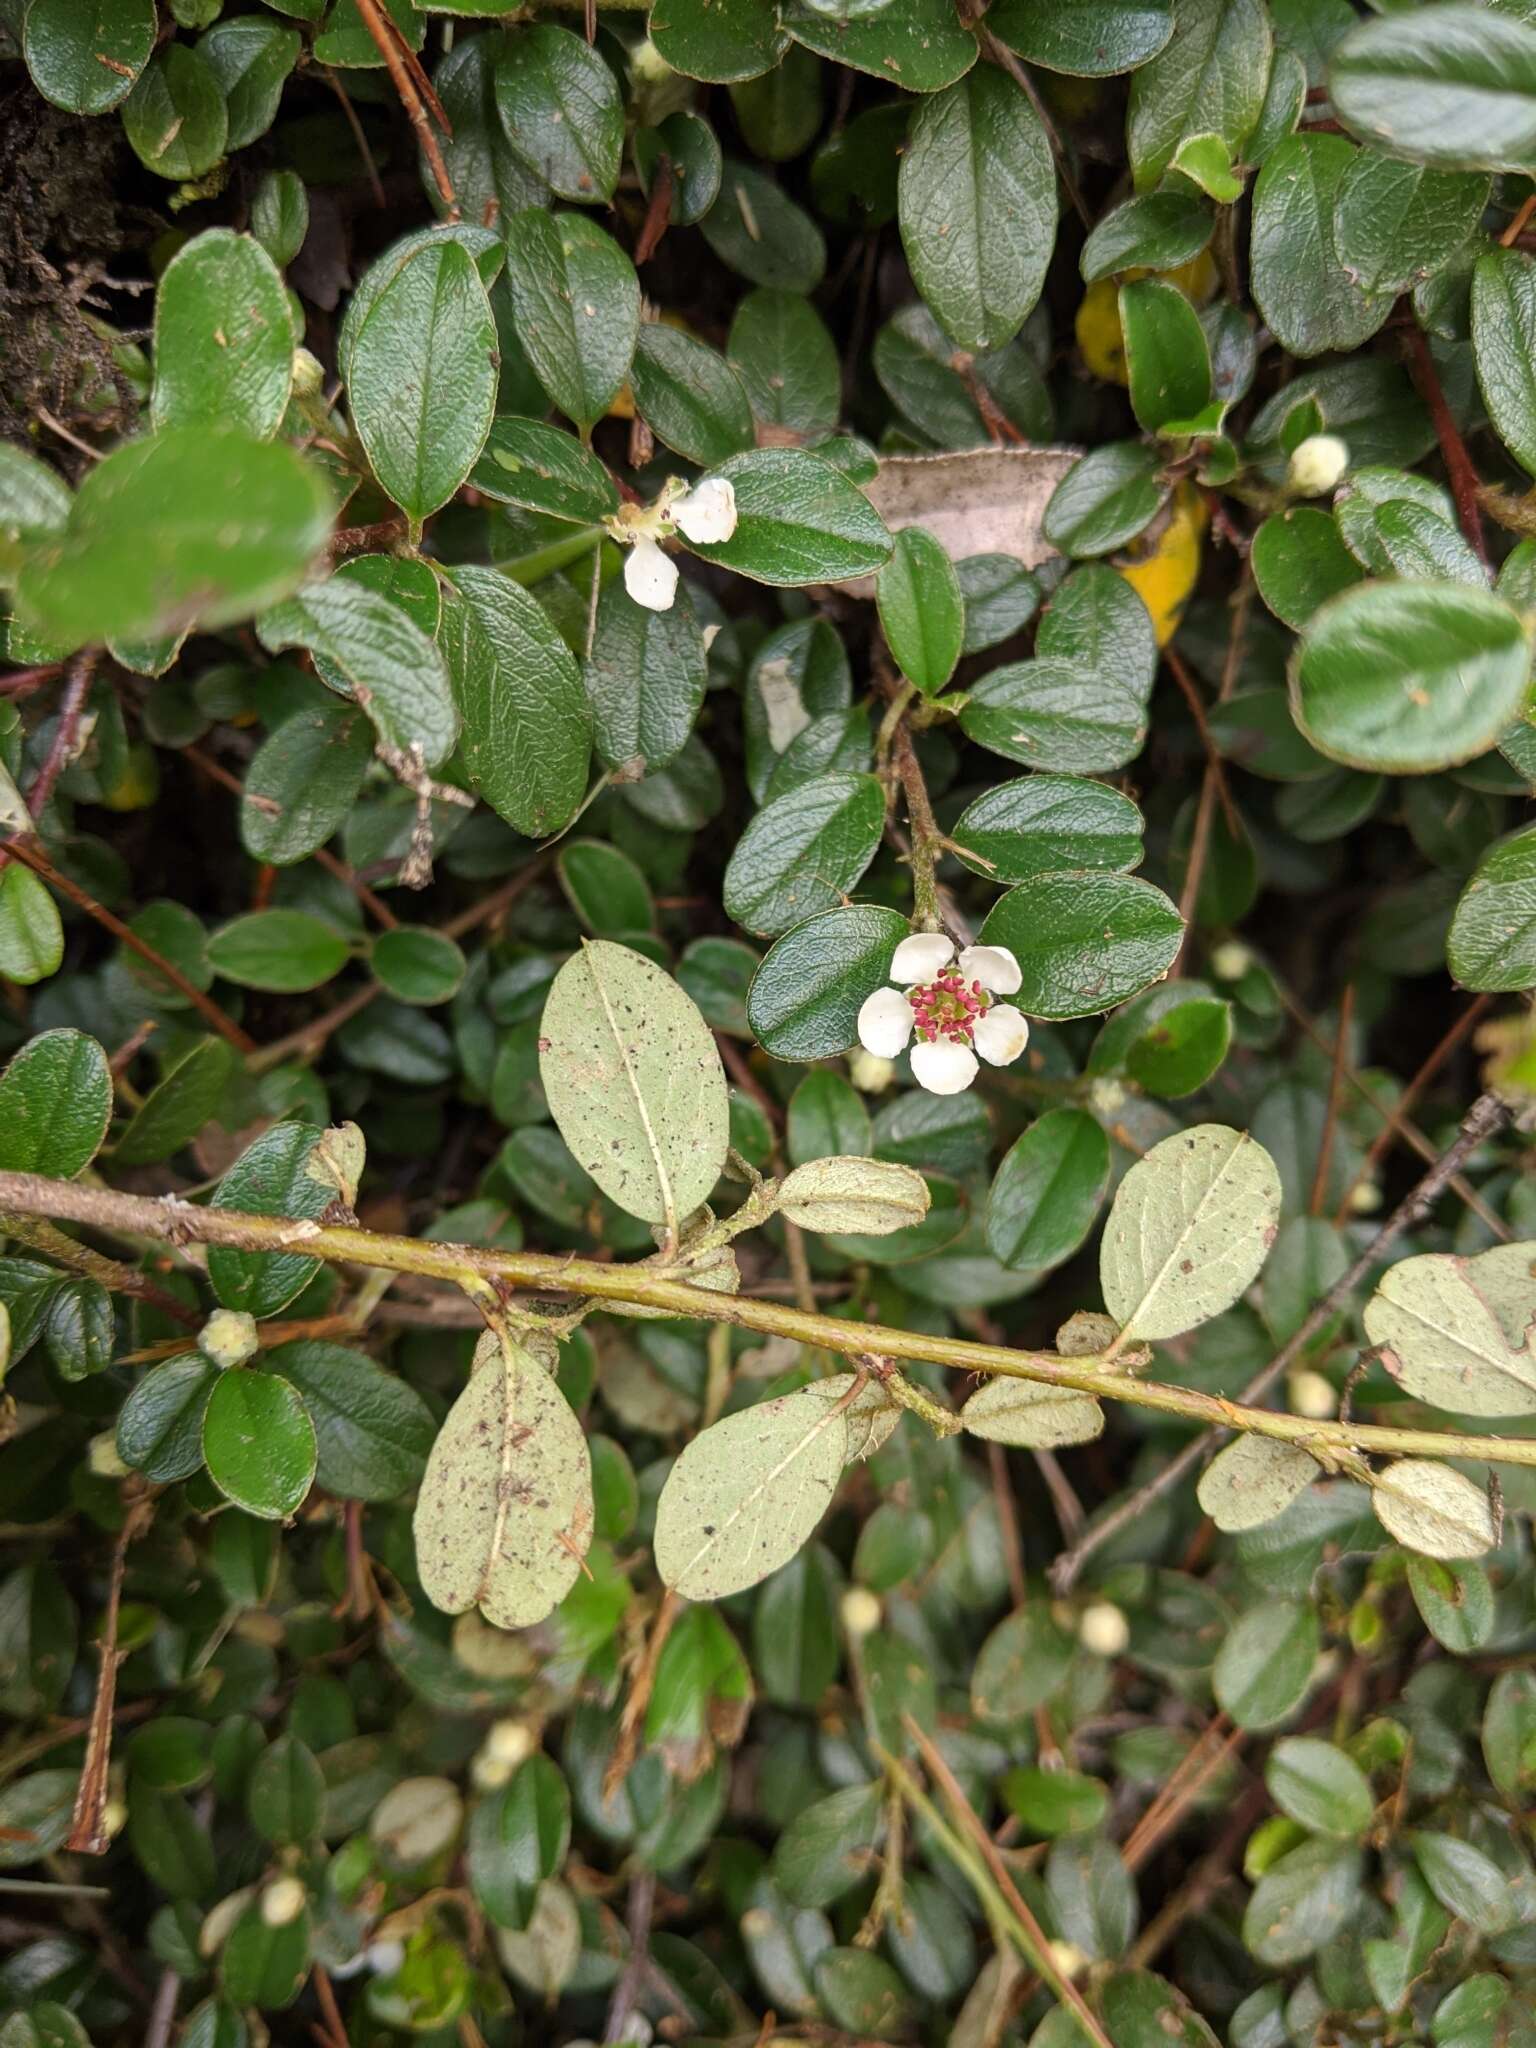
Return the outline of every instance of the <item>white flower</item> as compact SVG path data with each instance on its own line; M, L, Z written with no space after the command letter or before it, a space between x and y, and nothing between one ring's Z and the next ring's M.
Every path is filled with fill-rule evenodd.
M674 602L679 576L678 567L652 538L641 536L634 541L625 560L624 577L626 591L632 600L645 608L659 612L669 610Z
M723 542L731 538L737 526L737 510L733 484L727 479L717 477L706 479L673 503L671 511L675 523L690 542L705 545Z
M1305 438L1290 456L1286 480L1288 489L1299 495L1310 497L1324 495L1335 488L1347 470L1350 458L1348 446L1340 437L1329 434L1317 434Z
M911 1054L912 1073L922 1087L937 1094L954 1094L971 1085L979 1071L976 1053L992 1065L1009 1065L1025 1050L1029 1025L1016 1008L993 1001L1018 990L1023 977L1015 956L1005 947L971 946L954 963L954 944L940 933L911 935L896 947L889 970L895 986L878 990L865 1001L858 1016L858 1038L867 1053L894 1059L917 1033Z

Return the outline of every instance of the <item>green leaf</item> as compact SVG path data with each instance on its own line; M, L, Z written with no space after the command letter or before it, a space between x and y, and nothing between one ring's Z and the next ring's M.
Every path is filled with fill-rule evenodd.
M1410 1836L1412 1851L1425 1880L1442 1906L1455 1918L1464 1921L1485 1937L1496 1937L1512 1925L1520 1908L1508 1874L1472 1843L1438 1831L1416 1829Z
M209 1037L197 1041L168 1067L159 1083L150 1092L113 1145L113 1160L120 1165L146 1165L171 1157L200 1132L222 1103L233 1065L233 1054L224 1039Z
M1284 1722L1304 1699L1311 1682L1320 1642L1318 1617L1310 1602L1273 1598L1245 1612L1230 1629L1217 1654L1212 1671L1212 1682L1217 1702L1239 1727L1260 1732Z
M326 920L304 911L273 910L245 914L222 927L208 938L207 957L218 973L242 986L292 994L318 987L341 971L351 956L351 948L344 934Z
M46 100L72 113L97 116L118 105L131 91L155 45L156 21L153 0L63 0L34 0L21 17L21 50L33 83Z
M366 1501L395 1501L420 1484L436 1432L432 1412L412 1387L359 1352L319 1339L302 1339L267 1352L266 1366L296 1386L316 1432L318 1483L332 1495Z
M779 938L760 964L748 994L747 1015L753 1033L775 1058L803 1061L838 1056L855 1044L858 1012L867 996L889 981L892 954L909 927L900 913L875 905L851 905L811 917Z
M335 1179L325 1171L319 1148L329 1135L304 1122L286 1121L273 1124L250 1144L224 1175L215 1193L214 1206L265 1216L317 1222L340 1195ZM208 1276L221 1306L263 1319L277 1314L303 1290L319 1269L318 1262L298 1251L256 1252L216 1245L208 1251Z
M1211 198L1222 204L1233 204L1241 198L1244 188L1244 180L1233 172L1230 148L1222 136L1208 133L1183 137L1170 166L1174 172L1187 178Z
M1489 182L1485 176L1427 169L1421 165L1398 163L1371 150L1358 151L1340 185L1336 199L1335 240L1339 258L1367 293L1393 295L1410 289L1445 266L1474 234L1489 196Z
M567 1143L602 1191L629 1213L666 1226L675 1242L679 1224L708 1197L724 1164L728 1145L728 1103L724 1073L711 1034L690 998L651 961L623 946L597 940L567 960L550 989L543 1014L540 1071L552 1114Z
M1380 1347L1386 1370L1417 1398L1460 1415L1509 1416L1536 1413L1536 1357L1529 1348L1528 1334L1536 1315L1536 1290L1531 1279L1528 1248L1516 1245L1471 1260L1447 1254L1427 1254L1400 1261L1384 1274L1364 1312L1365 1329L1372 1344Z
M550 401L579 426L590 427L607 412L629 373L639 325L640 292L632 264L615 242L583 214L554 215L529 207L506 223L506 272L520 340Z
M1019 961L1023 979L1015 1000L1026 1015L1057 1019L1096 1014L1115 1006L1165 974L1177 953L1184 927L1175 907L1161 891L1138 879L1121 875L1044 875L1002 897L982 927L981 942L1008 947Z
M1522 251L1494 247L1486 250L1479 258L1474 272L1472 292L1472 342L1478 383L1494 427L1509 450L1529 473L1536 475L1536 378L1530 354L1536 347L1536 264Z
M1298 1964L1343 1935L1363 1908L1360 1849L1317 1839L1301 1844L1271 1865L1254 1888L1241 1924L1244 1943L1259 1962L1279 1970Z
M1250 557L1260 594L1273 613L1294 630L1302 631L1322 604L1363 580L1364 571L1344 543L1333 515L1314 507L1302 506L1269 515L1255 533Z
M569 1848L571 1827L571 1796L564 1777L550 1758L537 1753L520 1764L504 1788L477 1802L471 1814L467 1855L470 1883L478 1902L497 1925L524 1928L531 1916L538 1886L561 1871Z
M965 1403L960 1415L966 1431L985 1440L1034 1449L1051 1449L1095 1440L1104 1429L1104 1412L1097 1398L1062 1387L1000 1374L983 1382Z
M571 434L538 421L503 415L493 421L484 447L468 479L483 496L586 526L596 526L619 509L619 494L603 464Z
M663 156L670 166L673 183L669 219L678 225L694 225L710 210L718 196L722 173L721 149L713 129L701 115L682 108L666 116L655 128L643 127L636 131L633 146L636 169L648 197ZM711 20L719 12L711 9Z
M1310 1832L1346 1838L1363 1836L1369 1828L1375 1805L1368 1779L1357 1763L1335 1744L1313 1737L1288 1737L1274 1744L1265 1767L1265 1782L1272 1798L1284 1813Z
M455 588L445 594L441 639L463 725L461 756L472 786L513 827L534 837L558 831L573 817L585 793L590 745L590 713L576 663L545 610L516 583L490 569L464 566L454 568Z
M224 94L214 69L199 52L184 43L164 42L144 67L122 107L122 125L135 154L148 169L165 178L179 181L199 178L220 160L228 143L228 114Z
M654 1545L657 1570L666 1585L686 1599L716 1599L746 1589L783 1565L807 1541L826 1509L841 1477L849 1438L846 1413L809 1387L731 1415L693 1439L672 1467L658 1501Z
M556 864L560 882L573 908L586 927L600 937L652 931L656 922L655 905L643 872L617 847L602 841L576 839L565 843Z
M63 531L68 521L73 494L56 472L28 452L0 442L0 583L13 583L25 542Z
M1191 419L1210 403L1212 390L1209 354L1200 318L1182 291L1162 279L1148 278L1120 286L1119 303L1132 406L1140 425L1155 435L1170 421Z
M841 369L835 343L811 302L801 294L763 288L748 293L737 307L729 333L727 356L750 401L750 411L762 423L814 437L833 431L841 413Z
M1246 1134L1218 1124L1203 1124L1160 1141L1134 1165L1119 1187L1102 1242L1100 1268L1106 1308L1127 1335L1147 1340L1164 1340L1211 1319L1235 1302L1259 1272L1277 1231L1281 1202L1280 1179L1269 1153Z
M647 321L639 331L630 377L637 411L660 441L691 461L707 464L718 463L755 444L752 410L735 370L715 351L692 336L660 323Z
M70 648L91 642L148 639L197 624L208 630L240 621L287 595L304 577L332 529L332 502L321 471L287 447L208 427L179 427L126 443L91 468L71 504L68 522L59 533L30 547L17 593L18 614L32 630Z
M1536 150L1536 27L1510 13L1467 4L1395 11L1360 23L1334 48L1328 68L1328 94L1337 115L1347 128L1392 156L1451 169L1528 170Z
M1486 1645L1493 1634L1496 1621L1496 1596L1487 1572L1475 1562L1447 1562L1414 1554L1407 1559L1406 1577L1421 1619L1437 1641L1455 1655L1470 1656Z
M373 942L369 961L376 978L398 1001L421 1006L434 1006L448 1001L457 993L466 976L465 954L450 936L431 927L399 925L379 934Z
M1219 1453L1203 1475L1196 1490L1200 1505L1221 1531L1236 1532L1260 1527L1278 1518L1320 1475L1320 1467L1307 1452L1298 1446L1254 1435L1242 1436Z
M423 1589L436 1607L455 1615L477 1607L495 1628L529 1627L553 1611L577 1579L592 1532L590 1459L580 1425L554 1380L520 1346L489 1331L479 1342L469 1383L456 1399L431 1451L414 1516L417 1566Z
M1527 826L1488 847L1459 898L1447 941L1447 960L1453 974L1464 987L1480 991L1507 992L1536 987L1536 826Z
M1110 1171L1109 1142L1103 1130L1084 1110L1057 1109L1040 1116L1006 1154L993 1182L986 1214L987 1243L994 1256L1013 1270L1041 1274L1064 1262L1084 1242L1103 1202Z
M1167 497L1167 487L1159 477L1157 452L1137 442L1107 443L1078 460L1056 487L1043 513L1042 528L1046 539L1061 552L1078 558L1110 554L1141 533L1153 520Z
M1080 256L1080 272L1086 284L1134 267L1163 271L1174 269L1192 261L1207 246L1213 231L1213 215L1197 195L1171 188L1130 198L1103 215L1086 238Z
M512 151L561 197L589 203L611 200L618 179L624 132L624 112L616 78L606 59L572 31L550 24L523 25L510 34L495 67L495 97L502 128Z
M1429 1459L1407 1458L1394 1461L1376 1474L1372 1482L1372 1506L1380 1522L1400 1544L1427 1557L1445 1559L1473 1558L1493 1548L1498 1538L1493 1513L1485 1490L1456 1470Z
M376 478L390 497L418 523L447 502L474 469L489 432L496 399L498 355L495 324L486 292L471 255L456 242L437 242L415 250L371 300L360 319L348 323L348 390L354 424Z
M931 93L944 89L965 74L977 61L976 37L962 26L949 0L890 0L877 10L845 14L820 10L808 0L790 0L781 8L781 20L797 42L826 58L916 93Z
M734 456L709 473L731 482L736 496L737 526L730 540L692 550L704 559L763 583L780 586L854 579L877 570L892 552L893 539L866 496L832 464L807 450L765 447Z
M220 1377L218 1370L200 1354L190 1353L152 1366L133 1387L116 1421L116 1446L125 1463L156 1483L167 1484L189 1477L203 1465L202 1434L203 1415L214 1386Z
M968 736L993 752L1032 767L1057 771L1104 772L1124 765L1139 752L1147 731L1144 705L1117 681L1076 663L1041 658L996 669L976 683L968 692L960 723Z
M316 1433L297 1391L288 1381L267 1372L238 1369L221 1373L209 1397L202 1424L203 1456L211 1479L225 1496L247 1512L266 1520L283 1520L300 1506L314 1481L316 1466Z
M1071 776L1039 774L993 785L967 807L951 829L959 858L974 871L999 884L1023 883L1038 875L1069 869L1124 872L1141 864L1144 821L1132 800L1103 783Z
M1488 749L1521 713L1527 697L1530 654L1520 616L1507 602L1486 591L1444 582L1365 583L1328 601L1312 619L1291 666L1291 704L1296 726L1318 751L1349 766L1395 773L1422 773L1471 760Z
M778 11L769 0L718 0L706 9L691 0L658 0L649 17L649 36L668 66L684 75L709 83L729 83L759 76L776 66L788 40L779 24Z
M1009 1723L1030 1715L1047 1701L1067 1677L1075 1650L1075 1639L1059 1626L1045 1601L1036 1599L1014 1610L987 1635L976 1661L971 1678L971 1708L984 1722Z
M52 895L38 876L14 860L0 871L0 976L27 987L53 975L62 963L64 943L62 921Z
M816 1959L812 1975L818 2003L838 2027L861 2039L900 2040L909 2037L919 2017L917 2002L894 1966L883 1957L854 1946L829 1948Z
M219 1986L230 2005L276 2011L286 2008L298 1995L309 1969L312 1929L308 1908L293 1919L275 1927L268 1924L258 1901L252 1901L240 1914L229 1933L219 1957Z
M1178 0L1173 38L1132 79L1126 144L1138 193L1156 187L1185 136L1216 133L1224 140L1234 161L1244 159L1245 147L1258 124L1269 79L1273 39L1268 14L1261 0Z
M295 712L281 722L253 755L244 777L240 812L240 838L248 855L277 866L291 866L305 859L339 830L350 814L373 754L372 727L364 714L348 705L327 703Z
M1057 212L1056 171L1041 122L1021 89L1002 70L984 65L922 104L916 113L899 175L899 214L903 244L917 289L957 345L972 350L995 348L1012 339L1038 300L1054 246Z
M295 67L304 43L298 31L256 15L218 21L199 41L198 51L213 72L225 97L228 121L227 149L231 152L245 147L268 132L276 117L284 85ZM272 257L274 262L290 261L304 237L287 254ZM260 242L263 238L256 227L257 209L252 206L252 232ZM292 232L291 224L284 229L285 240ZM307 204L304 200L304 217L307 222ZM273 177L293 176L274 172Z
M1370 295L1346 267L1336 243L1335 209L1356 153L1344 137L1308 132L1287 137L1266 160L1255 187L1251 252L1251 282L1255 300L1277 338L1290 353L1303 357L1357 348L1382 325L1391 307L1391 293Z
M415 751L427 768L443 762L458 738L458 715L441 653L398 605L357 577L336 575L263 614L256 629L263 645L276 654L296 646L310 650L326 671L333 671L372 719L382 741L404 757Z
M780 1186L777 1208L789 1221L817 1233L884 1236L920 1223L930 1210L930 1191L922 1176L909 1167L869 1158L833 1156L808 1160L794 1168Z
M15 1053L0 1076L0 1171L40 1173L62 1179L73 1179L89 1164L105 1139L113 1104L113 1082L104 1051L94 1038L69 1027L39 1032Z
M1173 0L1001 0L989 13L988 26L1016 54L1051 71L1086 77L1102 77L1132 71L1157 54L1168 42L1174 30Z
M670 610L659 613L635 604L617 578L606 586L600 598L590 653L584 667L585 689L592 708L595 744L600 759L611 769L638 762L643 773L674 759L685 745L704 700L707 683L707 664L702 635L686 591L682 589Z
M826 260L825 240L813 219L788 196L774 178L737 158L724 160L719 199L699 224L705 239L718 259L753 284L799 292L812 292L822 279Z
M247 1790L247 1810L253 1827L263 1839L278 1847L310 1845L319 1839L327 1789L320 1767L308 1747L289 1732L277 1737L259 1757L251 1772Z
M868 867L878 847L884 824L886 797L877 779L870 775L827 774L800 785L761 810L743 832L725 870L722 902L734 920L757 934L772 935L846 897Z
M884 1804L879 1781L847 1785L803 1807L784 1829L774 1849L771 1864L772 1878L787 1899L803 1909L814 1910L830 1905L854 1888L869 1868L882 1830Z
M184 245L163 272L156 298L154 338L155 379L151 394L151 419L155 426L237 427L259 439L271 438L281 424L288 403L295 336L286 290L273 262L252 238L213 228Z
M900 672L926 697L936 696L948 683L961 654L964 636L965 606L955 569L945 549L921 526L909 526L897 533L893 553L875 579L880 623Z

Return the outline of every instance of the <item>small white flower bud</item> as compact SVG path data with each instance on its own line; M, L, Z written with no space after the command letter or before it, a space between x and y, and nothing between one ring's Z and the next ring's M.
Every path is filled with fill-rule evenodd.
M402 1966L405 1955L404 1944L398 1940L387 1939L374 1942L365 1952L368 1966L375 1974L383 1976L393 1975Z
M515 1770L514 1765L483 1750L474 1757L471 1766L471 1778L476 1789L487 1793L501 1790L510 1782Z
M304 1910L307 1900L306 1888L299 1879L289 1876L276 1879L265 1888L261 1897L261 1915L264 1925L274 1929L291 1924Z
M1126 1102L1126 1089L1122 1083L1110 1077L1098 1077L1091 1082L1087 1091L1089 1106L1099 1116L1115 1116Z
M861 1639L880 1626L883 1611L879 1597L866 1588L856 1586L848 1590L842 1597L840 1611L843 1627L852 1638Z
M515 1768L526 1760L536 1748L534 1737L526 1722L511 1717L495 1722L488 1733L481 1752Z
M644 608L659 612L669 610L674 602L679 578L678 568L654 539L641 535L631 546L624 565L625 588L631 599Z
M1240 941L1228 940L1217 946L1210 956L1211 971L1217 979L1225 981L1238 981L1245 975L1253 962L1252 951Z
M1337 1411L1338 1396L1331 1382L1319 1371L1304 1368L1291 1374L1287 1381L1288 1402L1293 1413L1309 1420L1324 1420L1333 1418Z
M856 1046L848 1056L849 1075L854 1087L864 1094L879 1094L894 1082L897 1069L894 1061L868 1051L863 1046Z
M320 362L307 348L299 347L294 351L291 369L292 390L299 396L310 396L321 392L324 382L324 369Z
M120 1797L114 1796L107 1800L102 1810L101 1829L110 1839L116 1837L127 1823L128 1817L128 1808L125 1800Z
M1350 1193L1349 1206L1352 1212L1358 1214L1373 1214L1382 1207L1382 1190L1373 1183L1368 1181L1357 1184Z
M1085 1608L1079 1618L1077 1632L1082 1645L1093 1654L1106 1658L1114 1658L1123 1654L1130 1642L1130 1629L1126 1616L1118 1606L1108 1601L1096 1601Z
M705 479L672 505L672 518L688 541L701 545L717 544L731 539L737 524L737 511L734 487L727 478L714 477Z
M258 1349L256 1318L246 1312L218 1309L209 1316L197 1338L198 1347L210 1362L222 1369L243 1365Z
M125 1476L129 1469L118 1450L114 1432L108 1431L99 1434L91 1439L88 1452L89 1469L94 1476L109 1479L116 1479Z
M631 53L630 62L633 75L637 81L657 85L673 75L672 69L653 42L647 39L639 43Z
M1064 1977L1073 1981L1087 1969L1090 1959L1075 1943L1061 1939L1053 1939L1048 1945L1053 1962Z
M1297 495L1307 497L1321 496L1333 490L1348 469L1349 447L1340 437L1329 434L1315 434L1304 439L1291 455L1286 480L1287 489Z

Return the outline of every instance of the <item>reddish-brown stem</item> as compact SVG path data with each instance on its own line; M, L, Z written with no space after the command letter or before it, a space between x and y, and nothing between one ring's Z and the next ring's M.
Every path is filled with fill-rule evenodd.
M59 777L72 757L78 740L80 724L98 661L98 650L88 648L72 656L66 668L66 685L60 704L58 720L47 755L27 797L28 808L34 821L41 816L53 792Z
M1212 735L1198 687L1179 653L1171 645L1163 649L1163 658L1174 677L1189 709L1206 756L1209 771L1214 780L1216 793L1228 831L1234 839L1240 837L1240 823L1226 778L1225 765Z
M382 58L403 107L416 132L419 143L451 221L460 218L456 195L423 97L412 71L419 73L421 68L377 0L357 0L359 15ZM427 85L428 99L436 101Z
M646 212L634 253L634 261L637 266L648 262L659 247L669 225L674 176L671 160L664 152L657 160Z
M65 874L56 869L38 844L19 837L6 842L6 851L137 954L175 987L210 1027L242 1055L257 1051L255 1043L205 992L197 988L178 968Z
M1489 561L1483 531L1479 494L1481 486L1460 429L1446 399L1427 336L1415 323L1403 328L1412 377L1432 419L1464 537L1486 567Z
M1488 993L1477 996L1431 1051L1400 1095L1395 1106L1397 1115L1373 1140L1358 1172L1345 1192L1335 1216L1336 1223L1342 1224L1348 1217L1354 1192L1373 1172L1391 1144L1394 1129L1400 1126L1407 1129L1406 1118L1426 1087L1469 1033L1492 999Z
M111 1841L103 1820L108 1791L117 1672L125 1653L118 1648L119 1615L127 1549L149 1520L152 1510L143 1497L128 1508L115 1546L106 1609L98 1647L100 1664L97 1692L88 1730L85 1761L77 1786L71 1829L63 1847L70 1852L96 1856L106 1853Z
M1536 190L1527 195L1509 224L1499 238L1501 246L1508 248L1517 242L1536 211Z

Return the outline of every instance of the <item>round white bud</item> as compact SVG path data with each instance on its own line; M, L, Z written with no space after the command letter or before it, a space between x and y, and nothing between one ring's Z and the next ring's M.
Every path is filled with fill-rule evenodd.
M324 369L320 362L308 349L301 346L294 351L291 370L292 390L300 396L314 396L322 390L324 382Z
M275 1880L262 1891L260 1906L262 1922L270 1928L279 1928L291 1924L303 1911L307 1902L306 1888L298 1878L286 1876Z
M856 1046L848 1056L849 1075L854 1087L862 1093L879 1094L889 1087L895 1079L897 1069L894 1061L868 1051L863 1046Z
M861 1639L880 1626L883 1614L882 1604L878 1596L866 1588L856 1586L848 1590L842 1597L840 1611L843 1627L852 1638Z
M1210 955L1210 968L1216 978L1225 981L1237 981L1245 975L1253 962L1252 951L1240 941L1228 940L1217 946Z
M1294 1414L1309 1420L1325 1420L1333 1418L1337 1412L1338 1396L1332 1384L1324 1374L1312 1369L1304 1368L1289 1375L1287 1382L1287 1395L1290 1408Z
M1097 1114L1104 1117L1114 1117L1123 1107L1128 1097L1124 1084L1112 1077L1100 1076L1090 1082L1087 1095L1090 1108Z
M221 1369L242 1366L258 1349L256 1318L246 1312L219 1308L209 1316L197 1338L198 1347L209 1361Z
M1118 1606L1108 1601L1095 1601L1083 1610L1078 1620L1077 1632L1082 1645L1093 1654L1106 1658L1121 1656L1130 1644L1130 1629L1126 1616Z
M1355 1186L1351 1192L1349 1200L1350 1211L1357 1214L1373 1214L1382 1207L1382 1193L1380 1188L1372 1182L1364 1181Z
M1082 1975L1089 1965L1089 1957L1075 1943L1059 1938L1050 1941L1048 1945L1051 1957L1060 1973L1070 1981Z
M1348 446L1340 437L1330 434L1314 434L1302 441L1291 455L1286 476L1287 489L1297 495L1307 497L1321 496L1333 490L1345 474L1350 460Z

